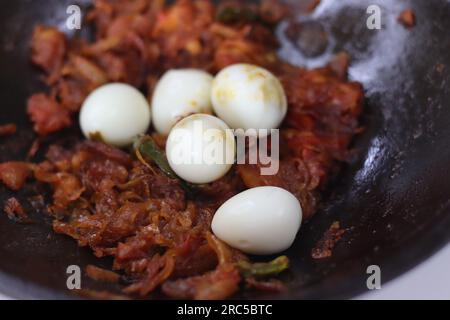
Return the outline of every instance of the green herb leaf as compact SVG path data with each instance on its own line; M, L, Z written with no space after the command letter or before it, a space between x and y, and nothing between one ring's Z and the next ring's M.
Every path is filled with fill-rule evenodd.
M172 179L179 179L175 173L171 168L169 164L166 156L164 152L159 148L154 140L149 136L145 136L139 141L138 149L143 156L148 159L154 162L160 169L167 176Z
M285 256L280 256L274 260L266 263L252 263L245 261L240 261L236 264L241 274L245 277L265 277L279 274L280 273L289 268L289 259Z
M167 159L165 152L160 149L154 140L151 136L143 136L135 142L134 146L135 150L139 150L139 151L143 157L150 160L155 163L162 172L171 179L175 179L179 180L181 186L188 194L188 195L192 196L199 190L196 186L188 183L177 176L176 174L171 168Z

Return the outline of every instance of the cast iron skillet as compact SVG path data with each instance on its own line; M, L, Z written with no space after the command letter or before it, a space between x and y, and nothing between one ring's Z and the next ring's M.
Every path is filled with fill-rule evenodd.
M325 196L324 205L313 219L302 227L298 240L287 253L292 261L292 269L281 277L290 287L286 293L274 296L251 292L240 293L236 298L350 298L366 290L366 268L374 263L382 269L382 282L385 283L423 261L447 243L450 237L450 144L450 89L449 85L450 45L448 39L450 3L443 0L416 1L348 0L324 0L312 17L323 22L335 41L332 49L336 51L344 49L354 57L349 77L364 84L367 100L363 121L366 131L357 138L354 145L359 153L358 160L346 167ZM66 288L66 267L75 264L83 267L93 263L100 266L110 266L111 260L96 260L87 248L78 248L74 240L51 232L50 219L37 212L30 211L31 216L37 223L23 226L8 220L5 214L0 214L0 291L16 298L68 298L75 297ZM67 5L74 2L57 0L36 1L23 0L2 2L0 13L0 123L13 122L20 124L17 136L0 139L0 161L23 159L33 139L33 135L24 110L26 98L41 87L38 80L39 74L29 63L29 40L35 22L64 27ZM336 247L332 258L316 262L310 258L311 249L331 223L337 220L348 230L344 238ZM383 30L373 31L366 29L366 8L371 4L379 4L383 11ZM395 21L399 12L407 7L415 10L418 20L415 28L407 30ZM29 186L20 195L21 200L37 193L48 195L48 191ZM104 289L108 287L93 283L84 276L82 284L84 288ZM0 204L13 194L0 185ZM79 134L77 130L58 135L57 139Z

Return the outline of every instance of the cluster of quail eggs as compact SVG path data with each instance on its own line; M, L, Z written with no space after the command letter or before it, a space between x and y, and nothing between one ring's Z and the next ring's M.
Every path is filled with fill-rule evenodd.
M222 178L233 167L236 150L235 138L231 129L256 129L255 132L268 132L279 127L287 113L287 99L282 85L275 75L263 68L248 64L236 64L223 69L214 77L205 71L194 69L169 70L161 78L156 86L150 104L140 91L129 85L121 83L113 83L102 86L91 93L85 100L80 113L80 126L86 138L101 137L105 143L118 147L125 147L133 143L136 137L147 132L151 125L159 134L167 136L166 151L167 159L172 170L182 179L193 184L206 184ZM285 250L291 246L300 227L302 216L301 206L296 197L286 190L273 186L266 186L247 190L228 200L217 210L212 223L212 229L216 236L231 246L251 254L272 254ZM207 148L221 152L204 153Z

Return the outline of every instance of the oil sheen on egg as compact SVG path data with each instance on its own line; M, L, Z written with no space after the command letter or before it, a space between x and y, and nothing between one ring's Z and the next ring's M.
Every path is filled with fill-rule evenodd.
M211 97L211 90L213 77L205 71L194 69L179 69L177 70L171 70L165 73L158 83L155 89L152 100L152 113L153 125L159 134L168 135L171 129L179 120L188 115L197 113L212 114Z
M176 124L171 131L166 144L166 154L170 165L174 172L181 178L193 184L204 184L212 182L221 178L230 170L235 160L235 141L234 134L223 121L213 116L204 114L196 114L185 118Z
M269 130L278 128L286 115L287 111L287 100L285 92L281 83L272 73L267 70L257 66L248 64L235 64L224 69L214 78L211 96L214 112L232 128L237 129L265 129ZM260 136L264 134L259 133Z
M215 235L230 246L249 254L262 255L267 255L279 253L289 248L294 241L301 224L302 218L302 211L301 206L297 198L287 190L277 187L265 186L267 187L259 187L247 190L233 197L223 204L217 211L212 222L212 229Z
M119 147L124 147L133 143L135 137L146 132L150 125L151 118L150 107L144 95L135 88L127 84L119 83L112 83L100 87L95 90L87 97L82 106L79 117L80 121L80 125L84 135L89 139L94 137L102 139L105 143Z

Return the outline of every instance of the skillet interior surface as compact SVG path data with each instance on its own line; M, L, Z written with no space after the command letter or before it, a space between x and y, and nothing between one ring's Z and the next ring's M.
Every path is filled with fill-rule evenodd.
M344 168L325 196L321 209L313 219L302 227L295 245L287 252L292 262L291 270L282 275L282 279L290 289L281 295L270 296L252 292L241 293L235 298L292 298L299 299L322 298L349 298L366 290L366 268L373 264L381 266L383 284L418 264L448 242L450 225L450 171L446 168L450 162L450 105L449 71L450 67L450 42L446 41L450 27L450 3L443 0L416 1L378 0L323 0L312 16L304 19L316 19L322 22L332 36L332 51L346 50L352 57L349 77L364 84L367 99L363 120L365 131L355 141L354 147L358 152L357 160ZM78 248L74 240L52 233L50 219L26 206L35 224L21 225L8 220L5 214L0 214L0 292L19 298L68 298L75 297L66 288L66 267L75 264L83 268L89 264L107 267L112 263L109 259L97 260L87 248ZM42 1L2 1L0 13L0 98L1 104L0 123L16 122L20 129L14 137L0 138L0 161L24 159L34 137L25 112L25 103L28 96L42 86L39 82L39 72L29 64L29 44L33 26L40 23L64 27L67 5L73 1L52 0ZM311 257L311 250L334 220L348 230L336 247L331 258L315 261ZM382 9L382 30L368 30L366 26L367 6L377 3ZM400 11L411 7L417 15L417 25L410 31L396 21ZM28 185L18 196L21 200L36 194L48 195L50 191ZM83 276L83 287L93 289L118 289L95 283ZM47 140L64 139L79 135L77 128ZM291 52L283 52L291 59L313 65L321 61L301 59ZM0 186L0 203L13 195L4 186Z

